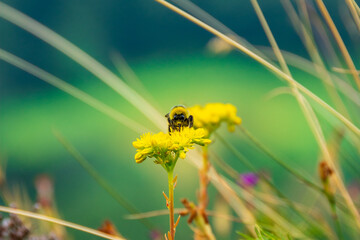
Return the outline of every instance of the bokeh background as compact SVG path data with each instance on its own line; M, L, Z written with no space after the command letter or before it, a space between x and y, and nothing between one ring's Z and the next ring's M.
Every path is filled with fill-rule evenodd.
M257 63L237 51L218 55L211 53L206 47L212 35L153 1L126 0L83 1L1 0L37 20L77 45L117 74L112 58L114 52L121 53L151 95L160 111L166 114L173 105L180 104L190 105L212 102L232 103L236 106L246 128L250 130L265 144L288 163L315 178L318 155L317 145L294 98L289 95L269 97L272 90L286 85ZM67 220L95 228L105 219L109 219L115 223L120 232L131 239L147 239L147 230L137 221L124 219L126 211L115 201L87 174L54 137L53 129L60 131L118 191L142 211L165 209L165 204L161 192L167 188L166 173L149 160L140 165L135 164L132 143L139 135L74 98L30 75L0 60L0 161L6 161L7 180L11 186L24 185L31 197L35 199L34 180L37 175L44 173L49 174L54 180L56 201L62 217ZM0 47L38 66L85 91L156 131L154 126L128 102L80 66L47 44L5 20L0 19ZM197 4L254 45L270 46L249 1L239 1L195 0ZM287 191L289 198L304 197L305 192L295 190L299 184L275 164L248 144L239 132L227 133L225 126L220 132L257 166L268 171L278 186ZM286 15L280 1L258 1L281 48L307 58L307 54ZM195 201L198 182L196 169L184 160L179 163L176 170L179 176L175 206L180 207L180 198L186 197ZM316 78L294 69L295 78L324 98L328 99L322 86ZM347 32L341 14L346 8L338 1L325 1L335 21L339 23L340 31ZM232 166L240 172L249 171L218 142L214 142L214 149ZM177 231L178 239L189 239L191 232L183 219ZM167 228L168 216L160 216L152 219L164 232ZM97 239L86 234L69 230L74 239ZM358 51L346 32L343 36L351 51ZM242 230L242 224L236 224L232 230ZM211 197L218 194L211 188Z

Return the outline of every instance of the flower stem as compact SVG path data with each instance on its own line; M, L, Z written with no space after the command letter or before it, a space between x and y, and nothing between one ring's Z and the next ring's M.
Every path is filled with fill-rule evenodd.
M270 188L273 189L276 194L286 203L287 203L290 208L310 225L315 229L323 232L325 231L320 229L323 228L318 224L310 219L306 216L300 211L297 208L294 203L281 192L275 185L264 173L265 172L258 171L254 165L244 156L233 146L228 142L219 134L215 133L216 137L240 160L246 166L260 177L260 179L267 183ZM238 172L232 172L233 178L237 179L239 174ZM318 191L325 194L325 191L320 187L318 187ZM225 162L220 162L221 166L222 167L227 166ZM244 129L246 128L242 128L240 129ZM261 146L255 145L259 147ZM227 170L224 171L228 171L228 168Z
M209 201L208 198L208 192L207 190L209 182L208 172L210 167L209 156L208 151L208 147L204 145L203 150L203 164L202 169L199 170L199 183L200 187L199 192L199 198L198 209L199 213L196 218L196 223L203 235L207 237L204 239L210 240L214 240L215 238L214 236L206 214L206 209Z
M195 219L196 224L200 230L202 232L199 234L203 234L203 235L196 237L198 233L196 231L195 234L195 238L193 239L201 239L212 240L216 240L211 228L210 224L207 223L203 216L201 216L197 215ZM205 238L202 237L205 236Z
M199 198L199 208L200 212L205 213L208 202L207 185L208 187L209 180L207 175L209 167L208 153L208 149L207 146L204 146L203 149L203 165L199 172L200 193Z
M336 202L333 195L327 195L327 198L330 205L332 217L334 221L337 235L339 240L342 240L343 238L342 232L338 216L336 208Z
M171 240L175 240L175 234L174 215L174 191L173 174L173 170L169 170L168 173L168 177L169 195L169 207L168 205L169 210L170 226L170 230Z
M323 189L321 187L304 177L297 171L292 168L272 153L257 139L245 128L245 127L241 126L239 128L254 145L265 154L273 160L278 164L303 183L317 191L324 193Z
M323 181L323 185L325 194L330 206L331 214L334 221L336 232L337 235L339 240L341 240L343 239L342 232L338 216L336 208L336 202L334 194L331 189L330 182L329 184L329 179L325 179L327 180Z

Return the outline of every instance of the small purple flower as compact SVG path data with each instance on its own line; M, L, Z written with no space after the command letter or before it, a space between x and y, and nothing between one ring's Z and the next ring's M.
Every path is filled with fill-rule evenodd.
M153 229L150 233L150 239L153 240L158 240L162 239L162 235L160 231L156 229L154 231Z
M238 184L244 187L248 187L249 188L254 187L257 183L259 179L259 178L255 173L249 172L250 173L246 173L240 174L240 175L237 182L238 182Z

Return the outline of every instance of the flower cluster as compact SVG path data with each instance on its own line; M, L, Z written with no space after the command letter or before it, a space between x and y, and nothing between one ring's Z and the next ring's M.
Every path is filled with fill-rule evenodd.
M241 122L241 118L236 115L237 111L236 107L232 104L214 103L209 103L204 106L195 105L195 106L188 108L190 112L194 119L194 128L203 128L207 130L207 136L208 136L219 127L222 122L226 122L228 126L228 130L232 133L235 129L235 125L239 125Z
M205 130L201 128L197 129L189 128L184 128L183 130L178 132L176 131L171 133L171 135L161 132L154 134L149 133L143 134L140 138L133 142L133 146L138 150L135 156L135 161L139 163L143 162L147 158L155 158L154 162L158 164L171 164L176 161L179 157L183 159L186 157L186 153L189 149L193 149L195 144L203 146L207 145L212 141L204 137L206 134Z

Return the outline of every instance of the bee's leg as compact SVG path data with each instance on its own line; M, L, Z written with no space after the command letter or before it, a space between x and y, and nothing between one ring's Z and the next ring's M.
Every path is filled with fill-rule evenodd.
M168 120L168 131L170 136L171 134L171 128L175 129L173 127L173 123L171 119L169 117Z
M193 127L193 117L191 114L188 119L189 121L189 128Z
M174 124L172 125L174 130L176 131L180 131L177 129L179 128L178 124Z
M184 122L183 126L185 127L189 127L189 119L185 119Z

